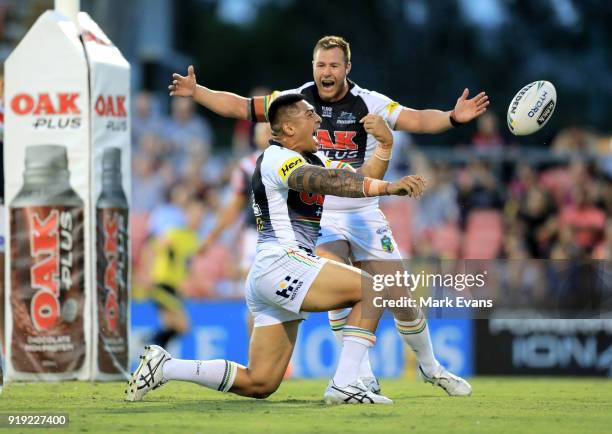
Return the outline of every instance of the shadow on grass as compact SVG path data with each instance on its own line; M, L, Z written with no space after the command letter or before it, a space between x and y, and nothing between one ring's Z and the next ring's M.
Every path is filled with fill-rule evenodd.
M279 401L239 399L231 400L197 399L187 401L183 399L179 401L163 400L158 399L139 402L126 402L120 401L125 404L118 408L113 408L113 413L140 413L138 414L182 411L193 412L200 412L210 410L221 412L225 411L235 413L237 410L254 411L260 410L265 413L269 410L277 411L285 408L289 411L296 411L299 409L317 409L332 408L333 406L326 405L323 401L290 399Z

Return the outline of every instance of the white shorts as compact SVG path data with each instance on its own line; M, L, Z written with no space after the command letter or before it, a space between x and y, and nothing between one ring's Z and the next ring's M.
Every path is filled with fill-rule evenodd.
M246 287L246 297L247 305L254 318L254 327L267 326L289 321L307 319L307 313L300 311L303 301L310 287L325 263L325 259L298 249L285 248L277 245L265 245L259 247L253 264L247 278Z
M324 209L321 221L321 231L316 246L335 241L348 241L351 250L350 257L351 261L401 260L402 258L398 247L386 218L380 209L374 208L361 210L341 211L328 210Z

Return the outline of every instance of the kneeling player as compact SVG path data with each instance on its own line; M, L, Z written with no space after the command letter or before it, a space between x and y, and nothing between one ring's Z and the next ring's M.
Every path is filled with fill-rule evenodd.
M306 318L306 312L317 312L352 307L343 335L343 345L336 373L325 391L324 398L327 403L393 403L390 399L369 391L359 379L359 367L367 349L376 343L375 331L380 317L364 318L362 314L362 286L372 285L372 278L355 268L313 255L319 229L319 224L325 194L347 197L362 197L388 195L408 195L419 198L424 188L424 180L418 176L407 176L396 182L385 182L366 176L379 173L381 159L372 158L356 173L350 167L346 170L335 168L344 164L331 162L317 149L316 133L322 120L301 94L287 94L276 99L269 108L269 118L273 133L271 145L258 160L253 177L254 207L259 235L256 259L247 279L246 298L249 309L254 317L254 329L250 343L248 368L227 360L198 361L173 359L163 348L156 346L147 347L139 366L131 377L125 399L131 401L141 400L146 393L170 380L191 381L216 390L257 398L265 398L274 392L280 384L293 351L299 323ZM376 125L384 130L375 132L381 152L387 152L392 143L391 132L383 121ZM401 312L393 312L401 321Z

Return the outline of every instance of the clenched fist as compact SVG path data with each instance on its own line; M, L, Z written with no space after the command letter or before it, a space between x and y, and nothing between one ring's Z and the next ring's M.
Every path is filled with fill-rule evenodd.
M409 176L406 176L397 181L390 182L387 188L389 195L394 195L403 196L407 195L414 198L419 198L423 193L426 187L426 181L422 176L418 175L413 175Z
M387 124L385 120L382 116L373 114L368 114L359 121L362 123L366 132L374 137L383 147L391 147L393 143L393 137L390 129Z

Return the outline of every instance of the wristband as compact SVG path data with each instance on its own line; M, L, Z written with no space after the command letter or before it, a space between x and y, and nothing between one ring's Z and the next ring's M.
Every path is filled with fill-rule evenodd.
M387 187L390 182L375 179L367 177L364 177L363 186L363 191L364 197L371 197L387 195Z
M453 127L457 127L463 124L463 123L457 121L454 117L454 110L452 110L449 116L450 122Z

